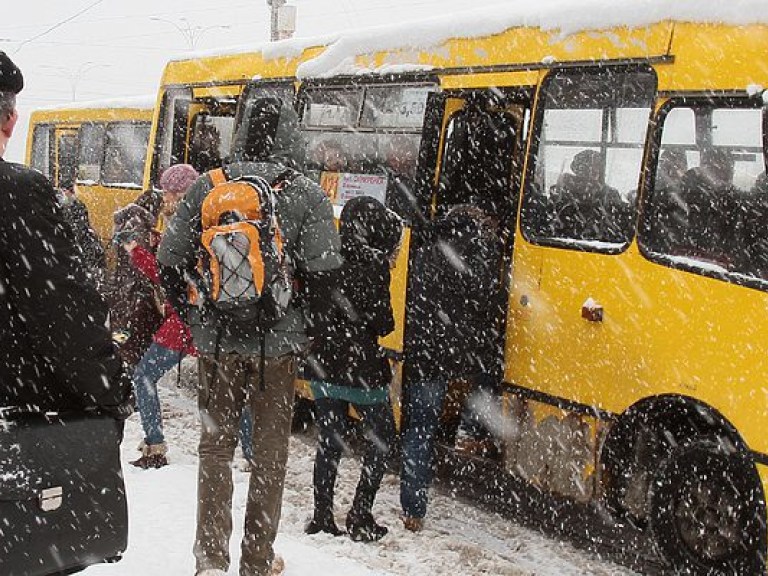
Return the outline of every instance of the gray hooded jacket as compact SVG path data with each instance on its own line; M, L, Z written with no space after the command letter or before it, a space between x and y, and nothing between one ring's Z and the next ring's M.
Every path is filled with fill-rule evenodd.
M342 262L339 237L334 223L331 203L322 189L308 178L299 175L279 193L276 208L286 254L290 257L298 275L305 276L338 268ZM158 250L158 262L163 266L191 269L196 265L201 247L201 209L203 202L213 185L206 173L191 186L170 223ZM208 316L202 318L199 309L193 308L188 319L195 344L202 353L234 353L244 355L260 354L261 350L261 336L256 326L251 329L242 324L227 326ZM236 162L225 166L225 172L230 179L243 175L257 175L272 183L286 170L286 156L296 155L296 133L285 129L287 124L294 125L291 114L286 115L281 111L280 123L269 162ZM265 343L265 356L274 357L298 351L307 344L305 319L301 310L294 306L283 319L267 333ZM291 164L300 166L302 158L297 158Z

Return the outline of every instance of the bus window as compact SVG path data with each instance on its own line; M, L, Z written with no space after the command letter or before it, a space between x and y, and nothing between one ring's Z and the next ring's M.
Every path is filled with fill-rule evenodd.
M35 126L33 134L33 138L31 160L31 166L50 179L51 175L51 155L52 147L51 134L52 128L49 126Z
M536 144L538 148L533 160L531 184L527 187L522 218L523 231L529 239L544 244L569 245L595 249L613 249L628 242L633 234L632 223L649 116L655 92L655 77L650 70L608 69L582 71L564 70L554 72L544 82L540 99L542 103Z
M77 182L83 185L93 185L101 182L101 169L104 157L104 144L106 128L105 124L87 123L81 126L79 132L79 142L78 159Z
M763 112L751 103L725 102L719 104L708 101L695 104L681 102L674 104L662 114L660 148L645 218L645 231L640 240L651 256L686 267L706 270L717 275L732 273L768 279L768 236L765 232L765 222L768 217L768 198L763 151Z
M104 162L101 179L103 184L128 188L141 188L147 147L149 138L150 126L146 124L122 123L118 124L109 124L106 131Z
M77 133L68 131L57 136L57 145L58 169L56 187L64 189L71 190L74 186L77 163Z
M303 93L301 126L306 136L308 146L307 167L310 174L314 175L339 209L352 197L365 195L377 198L410 223L418 209L414 193L414 180L428 94L435 89L432 85L397 85L393 86L359 86L339 88L307 88Z

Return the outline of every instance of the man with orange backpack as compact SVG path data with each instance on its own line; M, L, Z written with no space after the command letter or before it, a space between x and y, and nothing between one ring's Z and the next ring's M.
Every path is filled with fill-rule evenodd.
M246 122L235 138L235 162L203 175L189 190L168 227L157 254L166 294L190 325L195 345L199 351L201 434L199 449L198 523L194 550L198 576L224 575L229 567L229 539L231 535L232 462L240 413L246 401L253 417L253 465L248 493L240 569L242 576L267 576L275 573L273 544L278 529L290 431L297 354L308 346L304 314L291 295L298 277L311 287L313 274L336 269L341 263L339 237L333 222L332 206L321 188L295 170L304 164L304 152L295 114L290 105L274 100L257 101L246 112ZM190 280L198 290L194 306L186 299Z

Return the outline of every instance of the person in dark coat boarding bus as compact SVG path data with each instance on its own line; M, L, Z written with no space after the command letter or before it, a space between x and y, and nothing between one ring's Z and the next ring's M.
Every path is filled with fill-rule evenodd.
M499 315L499 267L501 247L494 220L489 213L474 205L462 204L453 207L444 217L434 223L430 238L418 248L413 259L411 277L416 279L410 287L412 306L405 349L409 378L404 394L403 409L407 416L401 431L402 442L401 501L404 524L407 530L418 531L422 529L427 507L428 488L431 481L434 442L449 383L457 378L475 381L496 372L498 331L494 326Z
M344 260L342 267L325 275L324 288L312 293L317 303L310 307L313 312L313 347L308 363L312 373L311 387L315 401L319 431L319 439L314 468L314 515L305 530L308 534L324 532L337 536L343 533L336 525L333 513L334 488L338 467L344 448L343 438L347 431L347 415L350 404L361 417L367 446L362 469L352 506L346 518L346 529L354 541L376 541L388 533L387 528L376 523L371 510L386 467L386 461L394 433L394 426L389 394L392 371L388 360L378 342L378 338L389 334L395 326L390 300L390 265L396 256L403 229L401 218L372 197L358 197L346 202L340 218L341 253Z
M100 407L117 415L125 415L131 384L113 344L108 322L108 309L88 278L71 228L64 220L53 188L45 177L32 169L1 159L19 118L14 101L23 87L22 74L5 53L0 52L0 202L3 208L0 214L0 406L14 406L29 410L80 410Z

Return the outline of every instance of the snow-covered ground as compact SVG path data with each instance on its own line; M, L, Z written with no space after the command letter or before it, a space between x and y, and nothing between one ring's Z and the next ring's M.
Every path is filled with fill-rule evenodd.
M326 535L306 536L303 527L311 513L312 497L311 481L314 446L312 436L294 436L292 440L284 498L283 515L276 549L286 560L285 576L365 576L406 575L412 576L475 575L509 576L526 575L629 575L634 573L561 542L546 538L505 518L478 510L437 490L433 491L426 528L418 535L405 531L398 519L398 478L389 474L385 478L373 512L378 520L390 528L390 533L380 542L372 544L355 543L344 537L336 538ZM86 572L95 576L191 576L195 573L192 552L196 505L197 430L195 400L186 388L176 388L176 376L170 375L161 384L160 392L165 415L166 437L170 447L171 465L159 470L139 470L126 463L137 456L135 449L143 434L136 414L127 423L123 455L131 521L129 547L122 561L116 564L90 567ZM233 564L228 574L236 575L248 474L243 471L239 451L235 467L235 531L231 544ZM343 460L336 502L337 519L341 524L352 499L358 468L353 458Z

